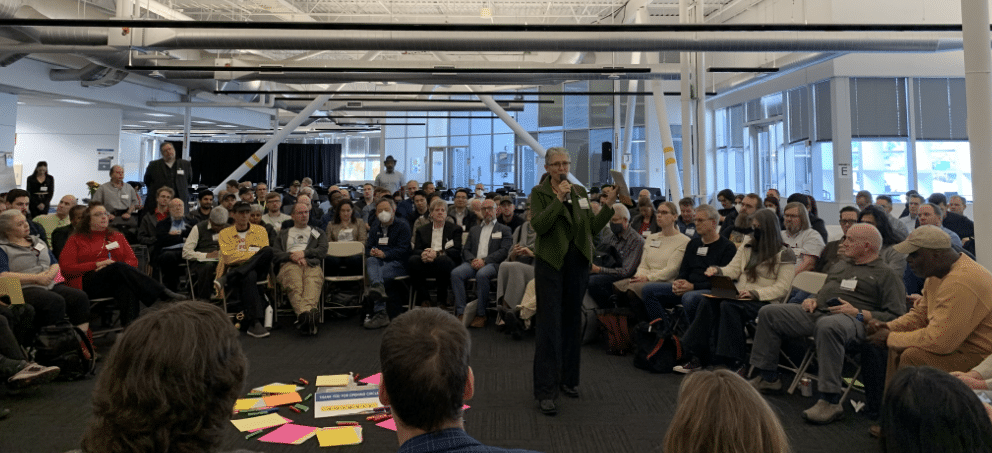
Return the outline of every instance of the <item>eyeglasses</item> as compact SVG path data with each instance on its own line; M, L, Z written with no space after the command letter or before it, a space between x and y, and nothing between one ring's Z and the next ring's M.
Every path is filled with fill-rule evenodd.
M562 161L560 162L545 164L549 167L566 167L570 165L570 161Z
M852 225L858 222L855 220L847 220L841 219L839 222L839 224L844 225Z

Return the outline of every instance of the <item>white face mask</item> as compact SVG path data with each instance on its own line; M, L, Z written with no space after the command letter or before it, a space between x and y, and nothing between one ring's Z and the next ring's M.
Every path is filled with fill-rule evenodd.
M388 223L392 218L392 212L388 211L381 211L377 216L381 223Z
M481 190L476 190L476 192L475 192L478 197L482 197L484 195L484 191L480 189Z
M736 203L734 206L737 211L740 212L742 209L742 204L740 203Z

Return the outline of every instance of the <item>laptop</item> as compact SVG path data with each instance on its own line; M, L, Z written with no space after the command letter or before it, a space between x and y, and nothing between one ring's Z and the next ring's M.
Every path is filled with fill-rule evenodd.
M710 276L711 288L711 294L704 295L707 297L722 299L731 299L735 300L739 299L739 292L733 280L726 276Z

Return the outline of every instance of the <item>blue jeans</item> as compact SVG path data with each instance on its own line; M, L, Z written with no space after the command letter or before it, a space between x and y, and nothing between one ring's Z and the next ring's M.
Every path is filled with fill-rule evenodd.
M384 285L385 280L394 279L402 276L406 276L407 272L403 262L399 261L385 261L379 258L373 257L368 257L366 261L368 277L371 285ZM373 311L378 312L386 309L386 298L379 298L376 302Z
M710 293L710 290L695 290L684 293L682 296L675 296L672 290L673 284L664 282L650 284L645 286L642 291L642 295L645 309L651 319L663 318L667 319L667 313L665 309L682 303L685 319L687 323L691 323L695 317L696 310L700 301L705 295Z
M477 316L484 316L488 303L489 288L492 282L496 279L498 271L498 264L489 263L485 265L476 272L468 261L457 266L451 273L451 282L453 291L455 298L455 314L459 315L463 314L467 301L466 287L465 284L468 279L475 277L476 281L477 305Z

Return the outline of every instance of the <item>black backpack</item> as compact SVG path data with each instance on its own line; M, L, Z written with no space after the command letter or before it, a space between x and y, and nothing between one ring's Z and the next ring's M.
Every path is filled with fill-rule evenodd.
M633 335L635 351L634 360L634 366L654 373L667 373L672 372L673 367L684 360L682 347L678 337L673 335L671 326L663 318L658 318L650 323L642 322L635 326Z
M54 325L42 327L36 338L34 350L35 354L34 359L37 363L46 366L56 366L60 368L58 379L71 381L83 378L88 375L93 374L96 364L94 347L84 332L67 322L63 321Z

